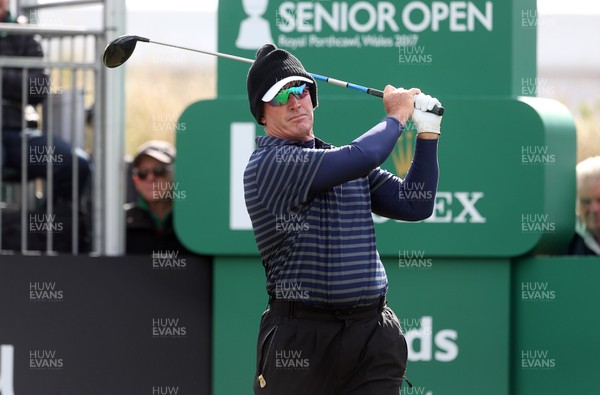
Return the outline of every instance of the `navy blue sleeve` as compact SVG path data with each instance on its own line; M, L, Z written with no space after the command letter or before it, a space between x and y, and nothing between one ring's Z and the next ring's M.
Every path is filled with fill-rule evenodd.
M392 117L388 117L348 145L327 150L325 154L310 188L309 193L314 194L327 190L351 180L366 176L374 169L386 160L390 154L402 132L404 128L397 119Z
M389 218L407 221L418 221L430 217L433 211L439 176L437 153L438 140L427 140L417 138L413 160L407 175L403 180L391 173L380 169L373 170L369 176L371 188L372 211L376 214Z

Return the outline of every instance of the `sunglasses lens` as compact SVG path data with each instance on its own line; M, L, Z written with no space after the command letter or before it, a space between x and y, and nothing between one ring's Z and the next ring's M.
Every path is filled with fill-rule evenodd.
M152 169L136 169L134 174L141 180L145 180L151 172L153 173L154 177L163 177L167 174L168 170L167 167L163 166L158 166Z
M149 173L148 169L138 169L136 173L137 177L141 179L141 180L145 180L147 177Z
M285 89L280 90L279 92L273 99L269 104L273 106L280 106L284 105L288 102L290 93L296 97L296 98L301 99L305 97L309 92L306 88L306 84L302 84L302 85L294 87L290 87Z
M162 166L161 166L153 169L154 175L156 177L163 177L166 175L167 171L166 167Z

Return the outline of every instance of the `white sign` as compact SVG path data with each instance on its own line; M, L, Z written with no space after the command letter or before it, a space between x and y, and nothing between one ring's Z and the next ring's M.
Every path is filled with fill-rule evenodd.
M13 387L14 377L13 370L14 372L14 347L11 345L0 345L0 394L5 395L14 395L14 391Z

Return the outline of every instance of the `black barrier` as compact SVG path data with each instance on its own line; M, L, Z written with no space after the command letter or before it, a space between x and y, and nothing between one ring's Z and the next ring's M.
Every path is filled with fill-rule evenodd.
M0 256L0 394L5 395L104 395L211 394L211 285L212 269L210 259L199 257L164 257L159 253L152 256L100 257L62 256L50 257Z

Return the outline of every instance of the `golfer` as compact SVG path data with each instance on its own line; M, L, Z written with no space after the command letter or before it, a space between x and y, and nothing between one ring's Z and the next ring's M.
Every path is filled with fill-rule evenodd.
M244 175L245 199L265 272L269 306L262 317L258 342L254 390L256 394L398 395L406 371L407 345L397 318L386 302L387 276L376 247L372 213L405 221L423 220L432 214L438 180L437 141L440 131L441 117L424 111L441 103L415 88L407 90L386 85L383 100L387 117L346 146L334 147L315 137L313 112L318 103L316 82L295 56L268 43L259 50L247 76L247 89L251 113L267 134L257 138L257 148L251 156ZM404 181L379 167L391 152L410 118L418 132L413 163ZM407 199L414 194L402 193L417 187L423 192L414 200ZM347 112L339 115L346 117L363 116Z

